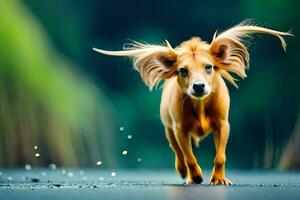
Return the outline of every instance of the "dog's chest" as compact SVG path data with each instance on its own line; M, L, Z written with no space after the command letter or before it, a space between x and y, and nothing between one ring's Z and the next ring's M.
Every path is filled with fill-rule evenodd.
M211 118L203 105L199 105L195 111L195 124L197 131L196 129L196 134L200 137L204 136L211 132Z

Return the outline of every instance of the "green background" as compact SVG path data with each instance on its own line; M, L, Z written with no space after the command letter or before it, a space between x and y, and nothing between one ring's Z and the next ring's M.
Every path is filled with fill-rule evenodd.
M259 25L281 31L292 30L296 37L287 38L287 52L283 51L277 39L269 36L256 36L249 48L251 57L250 68L247 79L238 82L239 90L228 84L231 97L230 121L231 131L227 152L227 167L232 168L266 168L297 169L300 165L300 161L294 158L295 149L299 149L300 133L299 125L300 88L299 46L300 16L298 10L300 2L291 0L258 0L248 1L242 0L208 1L188 0L184 1L134 0L130 1L76 0L1 0L0 6L0 166L22 167L26 164L44 167L51 163L55 163L59 166L70 166L97 167L95 162L102 160L102 168L173 168L174 156L168 145L159 116L160 89L150 93L140 79L139 74L134 71L128 59L104 56L92 51L92 47L118 51L130 39L152 43L162 42L166 39L174 46L195 35L210 42L215 31L225 29L246 19L255 19ZM214 156L213 138L210 136L200 143L199 149L195 149L200 165L204 168L211 168ZM128 150L128 155L122 155L122 150ZM132 140L126 137L132 134ZM32 147L38 145L37 151ZM38 152L40 157L33 156Z

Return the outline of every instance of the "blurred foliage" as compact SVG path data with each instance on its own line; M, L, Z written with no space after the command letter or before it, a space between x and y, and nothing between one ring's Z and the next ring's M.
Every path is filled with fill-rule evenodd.
M80 73L70 70L72 65L55 53L48 42L48 37L34 17L17 1L8 0L0 6L0 90L1 98L0 103L1 107L0 114L1 153L0 164L5 165L22 165L26 163L44 164L54 162L61 165L73 166L79 164L89 164L104 156L108 156L96 141L103 136L96 133L100 131L110 133L107 137L113 137L113 122L109 119L111 110L109 103L98 89ZM43 155L39 158L35 158L35 144L40 148L36 151ZM103 137L101 145L113 151ZM112 158L107 161L113 162Z
M300 115L297 120L293 131L291 135L290 139L283 152L279 163L279 168L282 170L299 170L300 168L300 159L298 153L300 150Z
M228 146L227 166L234 168L276 168L279 162L287 165L294 159L284 160L287 145L290 139L300 141L299 137L291 136L296 126L296 120L299 115L300 97L299 87L300 81L298 75L300 71L298 59L300 53L297 49L299 42L300 25L298 21L300 14L297 9L300 2L295 0L258 0L248 1L244 0L206 1L191 0L185 1L131 0L127 1L107 0L79 0L75 2L70 0L27 0L23 1L7 0L0 7L0 39L1 95L1 136L6 135L1 145L1 152L3 160L2 165L13 162L4 161L7 155L16 154L21 151L30 151L22 154L29 156L18 159L24 162L31 158L32 150L28 147L17 148L10 143L17 137L19 142L29 141L32 146L37 138L43 143L54 143L52 147L58 155L66 155L71 160L85 160L80 162L84 166L94 165L94 159L103 156L108 163L102 167L173 167L174 156L168 146L159 117L160 90L150 93L140 79L139 75L132 70L131 63L125 59L102 56L91 51L92 46L112 50L121 49L124 43L129 39L151 42L160 42L167 38L174 47L184 40L196 35L209 42L214 32L238 23L247 18L256 19L259 24L282 31L292 30L296 37L287 39L287 53L282 50L276 38L261 36L255 37L254 44L250 47L251 61L247 79L239 82L239 91L229 85L231 96L231 108L230 112L231 134ZM209 137L196 149L200 165L205 168L211 168L214 155L213 138ZM57 141L63 141L64 147L56 148ZM126 157L120 153L125 149L129 151ZM36 136L26 139L28 135L44 135L43 137ZM120 126L124 126L124 131L117 131ZM54 151L47 150L50 158ZM132 135L132 140L127 139L128 134ZM58 163L57 156L51 160ZM137 158L141 158L143 162L137 162ZM44 136L51 137L48 141ZM287 169L291 167L281 167Z

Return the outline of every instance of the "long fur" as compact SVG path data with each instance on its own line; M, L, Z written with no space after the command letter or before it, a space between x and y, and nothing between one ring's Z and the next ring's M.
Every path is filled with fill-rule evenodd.
M133 58L133 65L135 70L139 71L143 80L150 90L157 86L162 79L166 79L171 77L176 69L172 66L176 61L177 55L175 51L171 46L167 40L164 44L158 45L149 44L137 42L133 42L127 46L125 46L123 51L107 51L99 49L93 48L93 50L103 54L115 56L127 56Z
M281 32L262 27L256 25L251 21L247 20L220 33L215 32L213 39L209 47L211 53L215 58L218 67L220 68L219 73L232 84L237 87L236 80L230 73L234 73L242 78L246 77L245 69L247 69L249 65L250 57L245 43L248 42L252 35L256 33L273 35L279 39L284 50L286 50L286 43L283 36L294 36L289 32ZM162 44L152 44L137 42L134 41L123 48L125 49L121 51L110 51L94 48L93 50L103 54L114 56L121 56L133 58L133 65L135 70L139 71L144 82L151 90L157 86L160 81L171 77L177 68L173 66L176 62L177 55L179 54L178 47L173 48L167 40ZM225 49L221 49L221 51L227 51L221 53L225 57L218 57L220 54L220 47ZM166 66L164 62L167 62L168 66Z
M219 52L216 52L221 45L227 46L226 53L226 57L222 58L215 57L218 62L218 67L224 70L235 73L242 78L246 77L245 69L248 68L250 59L249 53L245 45L251 38L252 34L258 33L263 34L273 35L279 39L284 50L286 51L286 43L283 36L294 36L289 32L282 32L276 31L255 25L252 21L245 21L219 34L216 31L210 46L213 55L215 55ZM222 72L224 78L228 80L236 86L234 78L230 74Z

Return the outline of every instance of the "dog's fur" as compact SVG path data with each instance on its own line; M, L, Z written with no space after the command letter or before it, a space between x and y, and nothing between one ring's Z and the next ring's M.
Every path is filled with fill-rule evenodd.
M202 172L192 151L192 142L196 143L213 131L216 153L214 160L214 166L210 181L211 184L230 185L231 181L225 177L225 164L226 158L225 151L230 129L228 120L229 104L230 100L228 90L223 78L227 79L230 83L237 87L235 80L230 73L233 73L242 78L246 77L245 69L249 66L249 54L245 45L245 41L249 41L250 35L254 33L268 34L278 37L284 50L286 46L283 36L293 35L288 32L281 32L261 27L250 22L243 22L219 34L215 33L211 43L204 42L198 37L194 37L187 41L182 42L178 47L172 48L168 41L162 45L154 45L143 43L134 42L128 47L124 47L124 51L108 51L97 49L94 50L103 54L115 56L124 56L133 58L134 68L139 71L142 78L146 85L152 90L161 80L165 80L163 87L160 110L162 122L165 128L166 135L172 148L176 154L175 167L182 178L188 177L187 184L202 183L203 177ZM196 89L193 89L196 83L202 85L204 89L199 94L195 95Z

